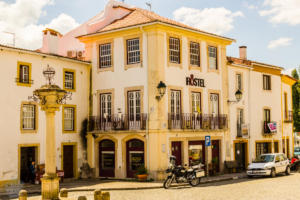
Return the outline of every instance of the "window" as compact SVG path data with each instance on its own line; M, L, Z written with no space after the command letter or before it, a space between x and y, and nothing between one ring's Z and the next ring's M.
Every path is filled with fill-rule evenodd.
M284 93L284 109L285 119L288 120L288 111L287 98L287 93Z
M112 108L111 110L112 106L112 94L110 93L106 94L100 94L100 106L101 104L100 108L101 118L107 120L111 121Z
M263 75L263 89L266 90L271 90L271 76L267 75Z
M29 63L22 62L18 62L17 71L17 77L16 79L17 85L22 86L32 86L30 85L34 82L31 79L31 64Z
M140 47L139 40L140 42L139 38L134 38L136 39L132 39L126 40L127 50L127 64L133 64L140 63Z
M244 110L240 108L238 108L237 111L237 120L239 124L243 124L244 122Z
M175 63L180 64L180 40L181 39L177 38L170 37L169 40L169 60L171 63Z
M107 68L112 66L112 56L111 47L111 43L106 43L108 44L101 44L99 47L99 67L102 68Z
M128 109L129 121L140 121L141 113L141 96L140 91L129 91L128 94Z
M200 47L199 43L191 42L190 43L190 65L193 65L200 66Z
M262 154L271 153L271 143L267 142L265 143L256 143L256 156L258 156Z
M178 120L180 118L181 110L181 91L175 90L171 90L171 115L173 116L177 116Z
M270 122L271 120L271 119L270 116L271 118L270 113L270 109L264 109L264 121L266 122Z
M76 87L76 75L75 70L71 69L63 69L64 74L63 77L64 84L63 86L65 90L70 91L75 91Z
M209 65L209 69L213 69L216 70L218 69L217 62L217 48L212 46L210 46L208 47Z
M213 114L215 116L219 114L219 94L211 93L210 96L210 114Z
M36 109L35 105L29 104L23 104L22 107L22 129L25 130L35 130L36 128L36 115L35 113Z
M197 92L192 92L192 113L201 113L201 93Z
M240 74L236 74L236 89L242 91L242 75Z
M63 130L66 131L75 131L75 107L72 106L68 107L70 106L65 106L63 110L63 117L64 123L63 123L64 125Z

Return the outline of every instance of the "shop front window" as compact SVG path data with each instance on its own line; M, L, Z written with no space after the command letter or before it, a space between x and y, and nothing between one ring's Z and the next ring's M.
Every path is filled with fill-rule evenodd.
M204 163L203 153L204 149L203 150L202 145L189 145L188 153L189 155L189 164L190 166L197 165L200 163Z

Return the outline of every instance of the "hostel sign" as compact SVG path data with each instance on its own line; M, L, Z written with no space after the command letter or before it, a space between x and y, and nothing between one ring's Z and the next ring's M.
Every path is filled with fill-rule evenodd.
M204 79L194 78L194 75L192 74L191 73L190 77L186 77L186 85L190 86L205 87Z

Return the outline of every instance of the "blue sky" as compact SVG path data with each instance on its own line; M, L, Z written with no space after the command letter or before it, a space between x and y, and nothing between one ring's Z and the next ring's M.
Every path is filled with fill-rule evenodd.
M300 0L125 0L125 3L138 6L138 7L147 8L145 2L151 2L153 11L163 16L174 19L174 11L179 10L183 7L190 8L194 8L193 12L203 15L205 9L209 8L213 9L220 8L231 12L231 21L229 24L234 27L229 30L224 31L226 20L220 17L218 24L222 26L218 29L223 35L236 39L238 41L227 48L227 54L230 56L238 56L238 46L243 45L248 46L248 58L254 60L281 66L287 69L298 67L300 64L300 58L299 54L300 50L300 13ZM42 11L33 23L37 27L48 24L55 24L52 20L56 18L63 13L75 20L74 26L84 22L98 13L104 8L107 0L39 0L47 2L39 6ZM0 5L4 2L6 6L16 4L15 0L0 0ZM183 12L180 19L187 19L183 22L189 22L188 16ZM33 2L38 0L17 0L18 1L24 1ZM1 19L1 13L0 16L0 32L1 30ZM271 46L270 41L276 41ZM209 13L214 15L214 10ZM261 13L264 9L265 13Z

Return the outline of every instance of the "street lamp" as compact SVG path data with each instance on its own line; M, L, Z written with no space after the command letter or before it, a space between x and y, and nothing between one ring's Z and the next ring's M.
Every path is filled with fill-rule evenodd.
M157 87L159 95L156 96L156 99L159 100L163 97L166 91L166 84L164 82L160 81Z
M60 105L65 103L67 99L71 99L71 93L68 92L62 89L58 86L53 84L52 81L55 75L55 70L48 65L46 69L42 72L47 81L46 85L40 86L42 87L33 91L33 96L28 97L28 99L38 102L44 112L45 110L46 118L46 136L45 169L45 173L42 179L42 199L58 199L59 187L59 179L56 172L56 154L55 131L55 112L60 110Z
M236 100L228 100L228 103L238 103L242 98L243 93L238 89L235 93L235 96Z

